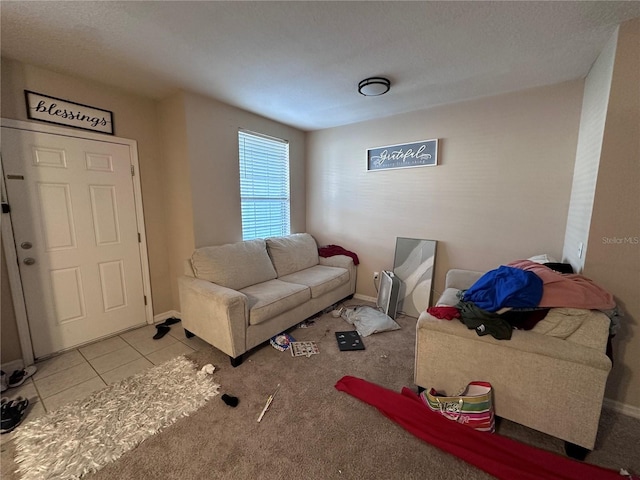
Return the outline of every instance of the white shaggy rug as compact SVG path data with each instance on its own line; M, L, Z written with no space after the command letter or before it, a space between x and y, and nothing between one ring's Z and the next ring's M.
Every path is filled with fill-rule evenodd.
M197 370L192 362L181 356L94 393L85 399L72 403L25 424L15 433L16 451L16 463L23 480L50 479L77 479L87 473L96 471L115 460L150 436L203 406L206 401L219 393L219 386L213 382L213 377Z

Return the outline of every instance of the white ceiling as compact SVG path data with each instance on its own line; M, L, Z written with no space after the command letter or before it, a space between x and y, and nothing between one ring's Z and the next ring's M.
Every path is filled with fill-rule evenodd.
M21 61L117 86L132 92L159 99L181 88L202 94L307 131L392 115L437 105L584 77L618 23L640 15L640 2L593 1L571 2L481 2L368 1L358 2L252 2L184 1L117 2L1 1L1 55ZM391 79L391 92L381 97L363 97L357 93L357 83L366 77L383 75Z

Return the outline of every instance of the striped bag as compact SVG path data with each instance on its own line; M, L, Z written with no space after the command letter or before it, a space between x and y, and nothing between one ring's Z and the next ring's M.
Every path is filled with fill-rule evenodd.
M476 381L469 383L465 389L457 396L447 396L437 392L432 388L427 391L423 391L420 396L424 403L433 411L439 413L445 417L478 430L493 433L495 430L495 423L494 410L492 398L492 388L490 383Z

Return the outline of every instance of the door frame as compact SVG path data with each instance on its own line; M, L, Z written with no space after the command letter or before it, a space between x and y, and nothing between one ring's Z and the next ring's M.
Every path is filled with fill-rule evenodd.
M123 145L128 146L134 174L132 175L137 228L140 235L139 250L142 271L143 289L146 299L145 310L146 324L153 324L154 319L150 280L149 264L143 208L137 142L134 140L107 135L58 127L30 122L1 118L0 123L1 127L32 132L50 134ZM23 289L17 258L17 252L11 219L1 223L2 236L14 308L22 355L25 366L32 365L35 359L31 339ZM2 192L3 200L6 193L4 173L0 164L0 172L2 176ZM11 216L11 213L5 215Z

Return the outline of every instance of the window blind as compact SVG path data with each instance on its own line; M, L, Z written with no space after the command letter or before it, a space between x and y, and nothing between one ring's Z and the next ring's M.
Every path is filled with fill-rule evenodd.
M287 141L274 138L241 130L238 135L239 143L239 156L241 207L243 240L286 235L290 234L290 201L289 178L289 146Z

